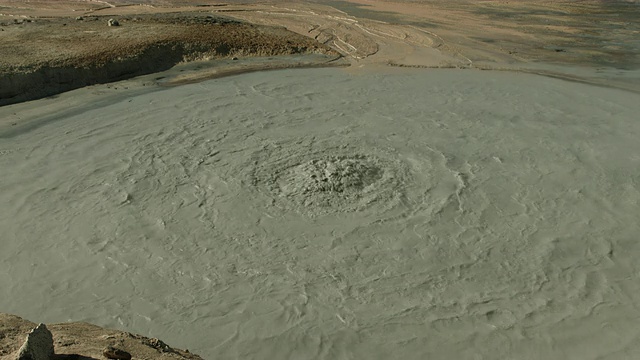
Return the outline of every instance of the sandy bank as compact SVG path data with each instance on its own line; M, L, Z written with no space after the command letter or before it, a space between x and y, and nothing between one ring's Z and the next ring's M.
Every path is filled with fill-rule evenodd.
M320 66L339 56L354 67L388 65L401 67L477 69L522 72L640 92L639 47L636 38L640 29L635 21L640 7L619 0L605 5L598 1L572 2L466 2L421 1L415 2L390 1L374 2L363 0L323 2L221 4L211 1L96 1L30 2L26 4L10 0L0 0L0 28L3 38L0 63L0 105L44 97L72 89L166 70L179 63L193 60L293 54L323 54L328 56L311 66ZM275 64L270 60L267 66L253 65L243 71L302 66L307 67L311 64ZM121 26L107 27L108 18L117 18ZM227 72L216 70L217 75L239 73L233 66Z
M117 17L120 27L107 27L108 16L91 16L75 18L60 17L52 18L31 18L2 22L3 40L0 49L3 56L0 62L0 106L44 97L84 86L115 81L165 70L183 62L228 58L262 57L292 54L325 54L319 63L330 61L339 57L338 53L312 39L290 32L281 27L258 26L221 16L202 13L167 13ZM270 60L267 68L306 66L310 65L289 63L279 65ZM258 70L263 67L255 62L251 70Z

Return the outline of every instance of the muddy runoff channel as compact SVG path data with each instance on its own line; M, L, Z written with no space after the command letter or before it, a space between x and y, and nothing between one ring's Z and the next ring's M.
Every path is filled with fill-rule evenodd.
M0 138L0 227L2 234L0 285L7 296L0 297L0 309L42 322L85 321L160 338L209 358L276 359L313 358L526 358L579 359L616 354L638 354L639 253L640 153L637 94L530 75L471 71L386 69L377 73L346 72L335 68L254 73L151 91L93 108L89 105L30 130ZM90 87L72 92L74 99L97 89ZM0 108L2 117L17 111L15 105Z

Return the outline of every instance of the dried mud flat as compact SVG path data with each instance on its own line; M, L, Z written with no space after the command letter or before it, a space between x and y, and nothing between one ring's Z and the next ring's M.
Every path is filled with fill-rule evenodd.
M0 227L11 240L3 244L2 262L8 264L0 282L10 297L0 299L4 311L45 322L84 321L158 338L207 358L373 358L547 358L551 359L632 358L638 354L638 241L640 201L638 98L637 94L525 74L387 68L376 72L352 73L342 69L285 70L253 73L110 98L107 103L94 102L99 87L75 90L51 99L0 108L1 117L22 116L43 108L36 127L4 133L0 141L0 168L11 169L0 178Z
M0 228L6 237L0 257L7 270L0 273L0 287L12 296L0 298L1 310L43 322L83 321L155 337L208 358L275 359L505 358L514 359L629 359L640 355L638 242L640 203L638 96L631 62L603 64L589 56L565 57L570 51L533 51L551 32L537 31L529 43L509 17L498 25L478 8L529 9L514 20L542 21L526 2L484 2L474 9L426 1L416 4L377 2L368 7L353 3L200 4L159 2L119 7L113 2L75 2L86 7L82 16L128 17L121 29L138 16L158 25L183 13L187 22L220 19L256 30L283 25L320 49L333 49L353 66L341 69L280 70L218 77L260 68L269 57L187 62L158 73L72 91L43 99L0 108L0 192ZM287 64L327 64L324 51L267 60ZM507 39L520 44L516 54L498 42ZM624 45L634 30L619 32ZM470 38L481 33L487 47ZM560 22L566 7L550 18ZM625 59L636 55L630 46Z

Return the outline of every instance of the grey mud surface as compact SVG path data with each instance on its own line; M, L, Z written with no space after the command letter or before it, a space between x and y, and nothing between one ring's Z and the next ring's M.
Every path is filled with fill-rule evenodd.
M0 227L3 239L0 280L0 309L42 322L85 321L156 337L209 358L268 359L421 359L596 359L628 359L640 356L640 268L639 264L640 162L640 102L637 94L525 74L473 71L388 69L374 75L328 68L252 73L152 91L80 108L26 131L0 134ZM58 105L91 97L96 87L60 95ZM0 117L26 116L25 106L0 107ZM32 112L47 99L28 104Z

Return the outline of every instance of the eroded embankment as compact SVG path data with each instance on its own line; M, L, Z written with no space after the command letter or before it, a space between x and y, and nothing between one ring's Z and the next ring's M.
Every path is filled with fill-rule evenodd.
M107 18L75 19L53 19L16 22L1 25L7 35L7 41L0 45L3 54L9 54L0 64L0 106L37 99L93 84L105 83L166 70L181 62L204 59L251 56L267 56L316 53L339 55L328 47L313 40L277 27L259 26L204 14L163 14L121 19L119 27L106 27Z
M131 58L123 59L116 59L100 65L83 67L47 65L42 66L32 71L12 73L0 77L0 105L4 105L37 99L93 84L104 83L120 80L127 78L165 70L179 63L188 53L181 44L169 44L150 45L145 49Z

